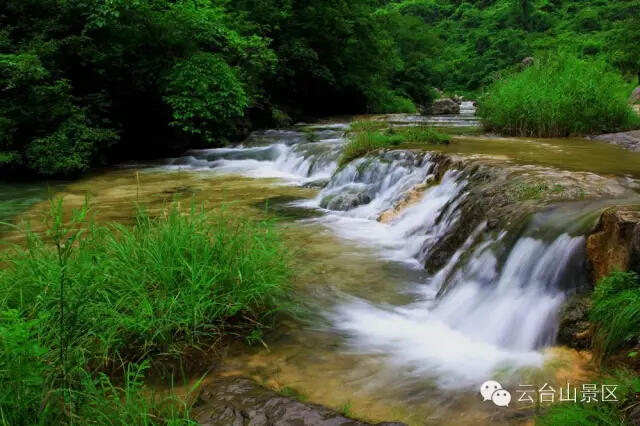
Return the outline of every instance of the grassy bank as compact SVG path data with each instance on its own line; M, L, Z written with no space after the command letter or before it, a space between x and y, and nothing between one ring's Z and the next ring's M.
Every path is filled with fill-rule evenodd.
M640 376L634 371L621 368L607 375L606 368L613 368L610 357L617 357L616 365L620 366L620 359L627 360L631 365L638 354L637 346L640 335L640 280L637 274L630 272L620 272L614 271L599 281L592 295L592 304L589 314L589 319L593 325L593 348L594 358L605 369L601 379L602 383L619 385L615 393L617 402L573 403L555 404L540 418L538 424L554 426L567 425L607 425L636 424L637 419L630 418L635 415L633 408L640 404Z
M536 424L546 426L564 426L569 425L592 426L612 426L636 424L631 417L633 413L633 409L638 403L638 393L640 389L640 378L635 373L622 369L603 376L600 384L616 385L615 394L618 401L608 402L602 402L599 397L597 402L586 403L580 402L557 403L550 407L546 413L538 418Z
M593 306L590 313L590 319L595 326L594 349L600 356L611 355L617 351L636 344L640 335L640 280L637 274L630 272L614 272L599 281L593 293Z
M367 120L361 120L351 124L350 129L349 140L342 153L338 161L338 167L341 168L353 160L360 157L377 150L389 148L405 143L446 144L450 142L451 138L447 134L440 132L429 126L391 127L388 123L379 121Z
M626 83L619 74L608 69L604 62L582 60L571 56L557 56L538 60L533 66L494 83L482 97L479 103L478 113L486 130L514 136L559 137L574 135L596 134L621 131L640 126L640 119L631 109L627 102L632 86Z
M75 212L70 220L64 220L62 201L54 201L45 219L46 231L39 233L25 231L26 245L13 247L3 253L0 279L0 424L90 423L103 417L116 424L159 424L188 417L188 405L149 401L142 381L146 368L168 358L177 359L187 350L211 345L225 336L234 335L251 340L260 340L261 332L281 306L290 276L288 253L271 222L257 222L232 216L221 211L211 215L194 206L184 215L177 204L169 206L160 217L155 218L140 210L131 226L94 224L87 206ZM111 381L115 376L122 386L114 387Z

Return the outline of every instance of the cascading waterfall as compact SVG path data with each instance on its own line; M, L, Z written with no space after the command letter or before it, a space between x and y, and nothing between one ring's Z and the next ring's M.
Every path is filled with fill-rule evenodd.
M584 238L557 231L551 239L539 237L537 221L527 228L493 234L485 231L485 223L480 224L442 269L420 286L420 299L407 306L383 306L349 297L339 302L327 315L335 330L348 336L352 351L382 354L390 364L416 375L433 378L443 387L475 386L491 376L493 370L542 364L540 348L553 342L558 311L573 283L583 255ZM316 130L313 142L304 131L273 131L254 134L247 145L230 148L190 151L183 157L167 161L164 167L212 169L225 173L239 173L252 177L282 178L284 184L301 185L316 181L327 181L314 199L297 202L298 206L324 211L322 217L305 220L320 222L340 236L377 249L382 257L416 268L424 268L425 254L440 240L456 229L455 224L461 220L460 206L468 195L471 183L463 170L438 171L440 166L433 154L393 151L355 160L337 172L337 164L343 142L344 123ZM379 221L382 214L390 211L389 220ZM404 202L403 209L392 210Z

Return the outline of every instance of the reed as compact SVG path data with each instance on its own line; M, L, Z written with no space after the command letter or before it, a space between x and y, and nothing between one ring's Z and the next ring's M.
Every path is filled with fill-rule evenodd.
M133 396L142 385L143 374L150 362L180 357L187 349L211 345L226 335L255 339L283 306L290 277L290 257L272 220L257 221L233 216L222 209L211 214L194 204L186 213L178 204L170 204L158 218L140 208L132 225L111 224L99 225L92 220L88 205L73 213L71 218L64 218L62 201L54 200L45 220L46 229L41 234L25 229L26 244L11 248L2 253L0 278L0 424L74 423L115 414L123 418L114 421L119 424L142 424L165 423L175 417L188 418L187 407L169 412L145 398ZM123 387L112 386L107 373L120 371L125 375Z
M640 119L632 110L627 102L632 86L626 83L620 75L610 70L604 62L583 60L570 55L543 57L533 66L494 83L481 98L479 102L478 113L486 130L506 135L537 137L563 137L573 135L599 134L626 130L640 126Z

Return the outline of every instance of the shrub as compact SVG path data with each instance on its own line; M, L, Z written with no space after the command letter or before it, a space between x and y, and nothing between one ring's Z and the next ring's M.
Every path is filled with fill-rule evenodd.
M615 271L599 281L593 293L593 304L590 314L590 318L595 327L594 348L601 355L611 353L637 340L640 336L640 280L636 273Z
M386 113L416 113L417 109L414 103L408 98L400 95L386 88L371 89L367 94L368 106L371 112L383 114Z
M627 104L629 87L618 74L609 70L604 62L582 60L572 56L539 59L535 65L527 68L521 72L494 83L480 100L478 112L486 129L508 135L547 137L604 133L624 130L640 125L640 121Z

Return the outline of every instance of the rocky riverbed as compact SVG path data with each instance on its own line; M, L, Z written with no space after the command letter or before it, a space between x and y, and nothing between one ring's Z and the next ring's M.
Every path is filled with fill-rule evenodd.
M349 120L339 119L323 123L255 133L241 146L188 152L181 157L98 172L76 182L55 186L69 209L80 205L89 191L100 220L130 221L136 200L159 212L168 199L194 199L209 208L224 207L240 214L263 218L274 212L282 216L280 224L298 259L292 296L302 312L296 317L283 320L265 337L266 347L235 343L215 356L216 362L204 384L197 412L200 422L212 424L280 424L321 421L331 424L369 424L392 419L409 424L493 424L498 417L505 424L521 424L523 407L489 407L477 397L477 385L499 372L506 386L533 379L555 381L567 375L583 381L589 375L578 367L587 362L579 352L559 352L553 345L577 338L588 339L580 312L563 320L562 309L576 293L587 292L593 284L587 249L589 240L604 265L619 265L619 246L628 251L629 265L635 258L626 234L629 213L614 214L611 220L600 219L602 212L615 205L632 205L638 201L639 154L599 141L580 139L539 140L527 138L502 138L457 133L449 146L414 145L372 154L337 170L336 161L344 144ZM43 209L36 195L14 212L22 219L33 218ZM398 125L412 125L426 120L414 115L377 116ZM448 126L472 120L453 116L441 121ZM575 367L569 372L563 367L567 362Z

